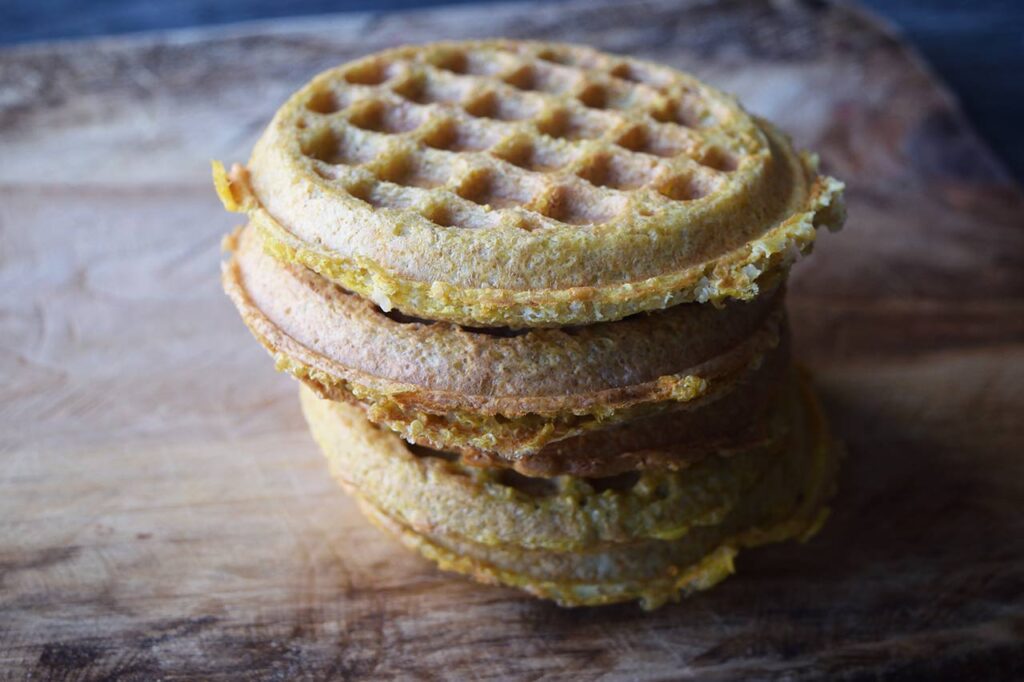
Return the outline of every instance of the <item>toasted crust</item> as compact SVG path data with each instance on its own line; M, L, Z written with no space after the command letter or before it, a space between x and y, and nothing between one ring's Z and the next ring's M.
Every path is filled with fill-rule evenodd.
M814 399L805 385L789 391L787 401L791 435L782 449L749 451L728 459L712 459L681 473L653 473L614 483L566 477L554 479L505 479L434 456L416 455L395 435L371 426L354 407L319 399L309 390L302 391L302 404L313 433L341 485L354 494L374 521L397 533L402 541L448 569L471 575L479 581L512 585L566 605L600 604L639 599L650 609L687 591L709 587L732 571L731 558L739 548L813 534L823 521L823 505L834 486L835 454Z
M229 175L215 165L215 181L227 209L244 211L278 259L302 264L387 310L474 326L542 327L612 320L689 301L749 300L777 282L796 255L809 249L819 226L838 228L843 219L842 183L817 174L815 159L795 153L788 140L770 125L746 114L733 99L678 71L581 47L512 41L485 41L396 48L326 71L294 95L277 114L255 148L247 168L236 167Z
M224 286L255 336L276 356L278 366L305 381L322 396L364 406L368 418L423 446L458 450L479 465L512 466L529 475L564 473L607 475L634 466L681 466L713 450L746 445L753 437L764 438L766 409L788 362L780 292L753 303L736 303L720 309L692 304L627 320L570 330L533 330L507 338L466 330L450 323L397 322L374 306L301 267L283 265L263 253L259 236L247 228L228 241L235 254L224 270ZM587 433L607 429L620 450L602 456L602 438ZM748 428L737 429L727 416L739 417ZM651 441L652 433L662 434L661 441ZM671 461L659 459L676 452Z
M780 418L784 407L780 398L789 369L788 344L771 352L758 368L713 400L692 402L653 410L646 416L634 415L628 420L600 423L573 436L551 441L535 452L512 455L497 453L490 450L460 447L456 449L467 463L477 466L510 467L527 476L555 476L563 474L586 477L604 477L631 471L671 471L683 469L709 456L727 456L750 449L772 446L785 436L786 422ZM443 444L430 446L443 449Z

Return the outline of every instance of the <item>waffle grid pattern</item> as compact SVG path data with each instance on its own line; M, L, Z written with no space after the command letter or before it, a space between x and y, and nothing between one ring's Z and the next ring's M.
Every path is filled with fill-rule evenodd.
M730 102L670 69L573 47L496 44L485 49L460 47L397 51L375 55L322 75L307 88L305 103L293 120L301 161L334 191L345 193L375 208L413 212L442 227L483 228L504 225L530 230L553 226L602 224L624 213L631 197L642 197L640 215L656 213L664 204L709 199L731 183L730 174L742 164L754 143L727 131L728 123L742 114Z

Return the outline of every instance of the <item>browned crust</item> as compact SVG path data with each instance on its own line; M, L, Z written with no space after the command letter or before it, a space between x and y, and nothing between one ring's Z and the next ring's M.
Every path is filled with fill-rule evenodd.
M507 339L446 323L403 323L392 319L371 303L341 289L311 271L295 266L284 266L262 253L256 233L245 229L227 242L237 253L224 267L223 286L254 333L273 348L343 383L356 384L378 396L387 396L405 407L439 412L458 410L509 417L602 411L667 400L684 402L704 396L714 379L729 377L777 345L784 310L781 290L752 303L739 303L719 309L701 305L685 305L620 321L575 328L527 331Z
M258 239L248 229L234 236L227 245L237 252L224 268L224 286L255 336L276 357L278 365L315 389L320 396L361 406L369 419L422 446L457 452L475 465L511 467L527 475L608 475L635 468L679 468L710 453L726 451L772 438L767 416L777 378L788 362L781 293L759 305L741 303L718 311L704 306L683 306L629 320L571 330L534 330L508 338L472 333L450 323L401 323L363 300L298 267L283 265L260 252ZM484 375L461 385L487 385L490 395L465 395L454 390L449 376L454 366ZM549 367L539 391L528 383L521 368L539 362ZM364 353L354 352L343 344L348 335L378 341ZM498 351L506 365L498 375L488 363ZM598 390L560 395L555 391L582 387ZM319 344L309 348L287 332ZM409 370L408 353L415 353L416 368ZM436 368L433 373L420 371L419 366ZM678 372L650 378L663 370ZM545 359L550 352L562 363Z

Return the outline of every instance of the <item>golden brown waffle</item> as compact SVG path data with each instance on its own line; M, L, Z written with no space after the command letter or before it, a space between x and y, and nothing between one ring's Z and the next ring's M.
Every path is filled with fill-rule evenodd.
M522 477L511 473L466 468L448 454L411 448L393 434L370 425L355 407L320 399L305 387L302 392L302 409L339 482L356 496L371 518L445 568L472 575L479 580L512 585L566 605L599 604L638 599L651 608L684 592L712 585L732 571L732 557L738 548L812 534L823 519L822 505L833 488L835 456L813 397L803 388L790 387L787 396L787 419L792 423L791 436L780 450L751 450L728 459L714 458L698 463L685 472L637 474L598 479Z
M838 227L843 219L840 182L817 174L814 159L796 154L787 139L768 124L745 113L733 99L674 69L576 46L510 41L435 44L393 49L326 71L294 95L279 111L256 146L247 168L236 167L229 176L215 165L217 188L228 209L246 212L277 258L302 264L381 306L414 316L478 326L526 327L592 323L691 301L749 299L776 282L798 252L809 249L818 226Z
M526 331L510 335L389 316L373 305L304 268L281 264L263 252L258 233L246 228L227 242L235 253L224 269L224 285L251 331L276 357L278 365L313 387L322 396L363 406L369 419L422 446L459 451L473 464L512 467L528 475L578 474L605 475L636 468L677 468L712 453L732 450L772 438L768 411L789 363L782 327L781 291L749 303L733 303L721 309L692 304L616 322L571 329Z

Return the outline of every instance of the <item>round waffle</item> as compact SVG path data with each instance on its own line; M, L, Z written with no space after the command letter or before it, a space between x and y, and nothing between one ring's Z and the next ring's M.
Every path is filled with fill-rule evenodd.
M372 519L397 533L402 540L446 568L471 575L481 581L513 585L566 605L599 604L638 599L651 608L683 592L712 585L732 571L731 558L739 547L803 536L815 531L823 518L822 505L832 489L835 461L816 403L805 388L790 388L787 396L788 418L794 425L785 447L705 460L685 472L638 474L601 479L564 477L536 479L463 467L454 456L411 448L393 434L370 425L355 407L323 400L304 387L301 401L313 434L329 460L333 475L356 497Z
M683 464L711 451L740 447L767 436L767 413L789 360L784 331L781 291L749 303L733 303L720 309L709 306L685 305L624 320L572 329L535 330L512 334L413 320L383 313L378 307L302 267L282 264L262 252L260 234L247 228L228 240L234 255L224 268L224 284L250 329L277 358L278 366L296 375L325 397L363 405L370 420L396 431L408 440L429 447L458 450L472 463L511 466L531 476L563 473L605 475L628 469Z
M257 143L247 168L236 166L229 175L215 163L215 183L227 208L245 212L277 258L307 266L388 311L475 326L527 327L593 323L685 302L751 298L776 281L797 254L810 248L817 226L838 227L844 218L840 182L817 174L814 158L796 153L787 139L770 125L745 113L731 98L674 69L574 46L512 41L486 41L401 47L365 57L321 74L287 101Z

